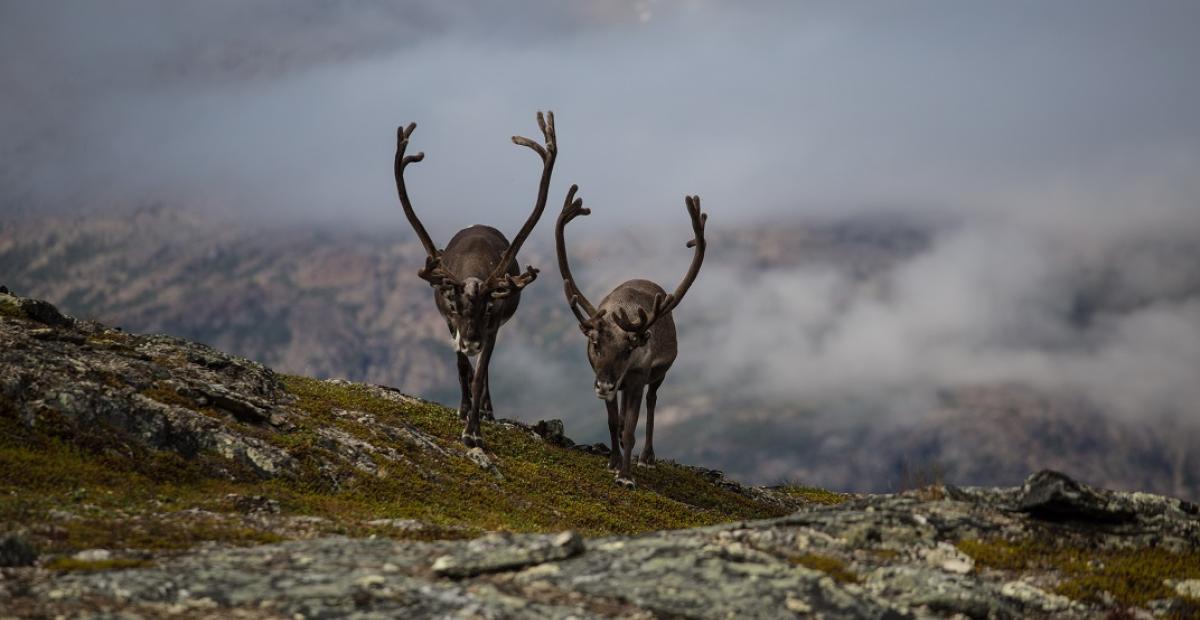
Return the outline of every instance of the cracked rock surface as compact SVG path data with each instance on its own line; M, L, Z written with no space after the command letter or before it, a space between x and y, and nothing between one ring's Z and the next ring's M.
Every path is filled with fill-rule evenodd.
M583 539L571 532L545 535L492 534L470 541L412 542L334 537L242 548L208 546L143 568L52 576L36 569L10 569L1 600L32 613L123 611L128 618L191 613L238 613L239 617L325 617L600 618L623 617L668 618L1091 618L1114 609L1100 600L1074 600L1052 591L1062 576L1051 569L1016 572L981 568L954 546L955 541L1003 536L1021 538L1050 536L1115 549L1146 545L1196 551L1200 546L1200 515L1194 505L1170 498L1087 489L1080 510L1099 498L1131 510L1119 524L1106 519L1048 520L1028 514L1024 507L1063 481L1061 475L1045 472L1032 476L1023 489L971 488L860 497L840 505L807 508L782 518L630 536ZM1146 617L1192 617L1199 609L1187 595L1197 581L1170 582L1181 593L1134 611ZM839 565L841 571L807 561L814 556Z

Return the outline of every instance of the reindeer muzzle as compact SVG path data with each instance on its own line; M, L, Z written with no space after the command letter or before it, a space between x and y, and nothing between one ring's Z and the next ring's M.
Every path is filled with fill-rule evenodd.
M617 390L615 384L607 382L596 381L594 385L595 392L598 398L607 401L612 400L616 395Z

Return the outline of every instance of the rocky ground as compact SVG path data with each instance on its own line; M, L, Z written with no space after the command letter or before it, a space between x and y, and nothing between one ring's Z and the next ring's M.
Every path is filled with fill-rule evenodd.
M245 617L676 618L888 618L929 617L990 618L1195 617L1200 614L1200 515L1194 505L1156 496L1099 492L1052 473L1040 473L1019 489L933 489L905 494L862 497L836 506L809 507L782 518L628 536L583 539L577 534L491 534L471 541L405 542L381 538L326 538L242 548L211 544L142 568L59 574L43 569L7 569L0 596L18 616L121 612L128 617Z
M468 451L456 442L459 424L453 411L385 388L277 375L263 366L176 338L133 335L61 315L53 305L0 293L0 617L135 617L788 618L987 618L1200 618L1200 507L1174 498L1094 489L1053 472L1038 472L1018 488L961 488L939 485L888 495L850 496L801 487L749 488L709 471L668 463L638 470L635 492L614 485L599 448L574 446L553 421L528 426L508 420L484 425L487 451Z

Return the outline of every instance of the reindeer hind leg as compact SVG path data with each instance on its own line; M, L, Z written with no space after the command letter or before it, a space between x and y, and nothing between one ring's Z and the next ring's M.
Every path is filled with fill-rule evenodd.
M642 451L638 462L639 466L653 466L656 462L653 446L653 438L654 416L657 399L657 392L663 381L663 378L656 382L649 384L646 395L646 409L647 413L646 424L646 443Z

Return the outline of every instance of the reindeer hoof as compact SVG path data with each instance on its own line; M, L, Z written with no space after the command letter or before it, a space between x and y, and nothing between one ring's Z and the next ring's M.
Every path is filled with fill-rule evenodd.
M479 434L471 433L464 431L461 437L462 441L467 448L483 448L483 439Z
M607 470L615 474L620 472L620 462L610 462L607 466Z
M655 455L652 453L642 453L638 460L638 465L644 467L652 467L656 465L657 461Z
M483 410L479 413L482 420L491 421L495 421L495 417L493 411L489 410Z
M460 408L458 412L458 417L460 421L466 421L468 417L468 409L464 408Z
M619 475L614 479L618 485L623 487L627 489L632 489L636 488L635 482L630 478L623 477Z

